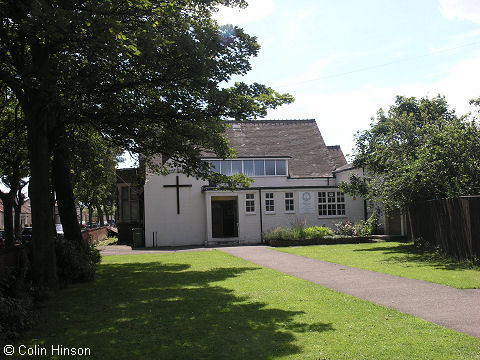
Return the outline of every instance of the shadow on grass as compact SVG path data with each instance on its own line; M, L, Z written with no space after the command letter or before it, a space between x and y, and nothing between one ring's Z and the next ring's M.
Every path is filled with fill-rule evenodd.
M293 355L302 351L295 343L295 332L320 332L334 330L331 324L320 323L308 324L296 322L295 317L304 312L283 310L269 307L265 303L253 301L247 297L239 297L230 289L219 286L216 282L239 276L259 269L246 267L236 268L217 268L206 271L192 271L187 264L163 264L155 262L101 265L98 278L94 283L71 288L60 309L55 312L57 323L48 325L47 333L37 338L47 345L61 343L70 346L92 347L92 358L110 359L268 359L272 357Z
M427 265L435 268L447 270L462 270L476 268L471 262L465 261L457 261L442 254L437 251L419 248L412 243L403 242L396 246L382 247L374 247L367 249L355 249L354 252L382 252L387 255L393 255L387 259L384 259L383 262L400 263L416 263L422 265Z

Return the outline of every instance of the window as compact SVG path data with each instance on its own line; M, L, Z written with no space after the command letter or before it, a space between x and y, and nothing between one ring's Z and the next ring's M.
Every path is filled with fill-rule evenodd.
M221 174L228 175L232 175L232 170L231 165L232 161L230 160L222 160L221 163L221 168L220 170Z
M252 177L257 176L287 176L287 160L283 159L279 160L269 159L257 159L253 160L208 160L211 170L225 175L242 174Z
M253 193L247 193L246 196L245 209L246 213L255 213L255 194Z
M274 202L274 194L272 193L265 193L265 211L268 212L273 212L275 211Z
M318 195L318 212L319 216L326 216L327 214L326 196L326 192L319 192Z
M328 201L327 210L328 210L327 214L330 215L337 215L336 212L336 204L334 204L335 202L335 192L327 192L327 203Z
M210 165L210 167L213 171L220 172L220 161L218 160L212 160L214 161L209 161Z
M121 215L122 221L128 222L133 221L138 221L138 212L139 206L137 189L132 187L126 186L121 186Z
M275 175L275 160L265 160L265 175Z
M251 177L254 176L254 161L252 160L244 160L243 163L243 173L247 176Z
M294 206L294 197L293 193L285 193L285 211L288 212L293 212L295 211Z
M284 160L276 160L276 175L286 175L286 161Z
M240 160L232 160L232 174L241 174L242 172L242 161Z
M319 216L330 216L345 215L345 198L343 192L328 191L330 192L318 192L318 212Z
M255 172L255 176L263 176L265 173L264 160L254 160Z

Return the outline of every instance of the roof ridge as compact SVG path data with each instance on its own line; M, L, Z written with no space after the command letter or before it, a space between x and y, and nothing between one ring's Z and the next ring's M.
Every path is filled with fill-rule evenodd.
M283 119L285 120L279 119L261 119L257 120L245 120L241 121L237 120L225 120L226 122L231 123L247 124L266 123L307 123L316 122L316 120L314 119Z

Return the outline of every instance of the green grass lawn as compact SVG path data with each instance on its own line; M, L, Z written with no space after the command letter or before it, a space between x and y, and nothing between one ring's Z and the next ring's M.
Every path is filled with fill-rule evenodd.
M41 311L38 325L24 336L19 344L49 346L59 343L65 347L90 347L92 359L140 359L144 360L183 359L386 359L480 359L480 339L446 329L423 320L318 286L312 283L253 264L218 251L190 253L157 254L104 257L95 282L70 286L46 303Z
M330 245L278 248L276 250L307 257L368 270L441 284L459 288L480 288L480 268L464 262L460 263L445 258L436 252L418 249L412 243L398 242L380 242L376 243L342 245Z
M117 237L108 237L108 238L102 241L99 241L96 246L97 248L101 248L107 246L113 245L117 245L118 239Z

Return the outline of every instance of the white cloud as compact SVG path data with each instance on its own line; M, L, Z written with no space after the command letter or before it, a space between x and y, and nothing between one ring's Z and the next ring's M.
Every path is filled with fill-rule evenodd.
M274 12L274 0L248 0L248 7L245 9L226 7L222 6L217 13L214 14L214 18L221 24L225 24L242 25L248 23L255 22L263 19L267 17Z
M397 95L433 98L439 94L445 95L450 107L454 109L459 116L473 110L469 103L470 99L480 97L480 90L477 86L480 82L480 53L477 57L471 58L457 64L442 79L430 82L423 82L408 84L397 87L374 87L367 85L357 89L344 92L310 91L306 88L299 92L291 92L296 99L294 103L269 112L269 119L276 119L315 118L327 145L340 144L345 154L350 153L354 145L353 136L357 131L369 128L371 118L381 108L388 110L389 106L393 104Z
M476 0L440 0L440 4L442 13L449 19L468 20L472 21L476 23L480 24L480 1Z

